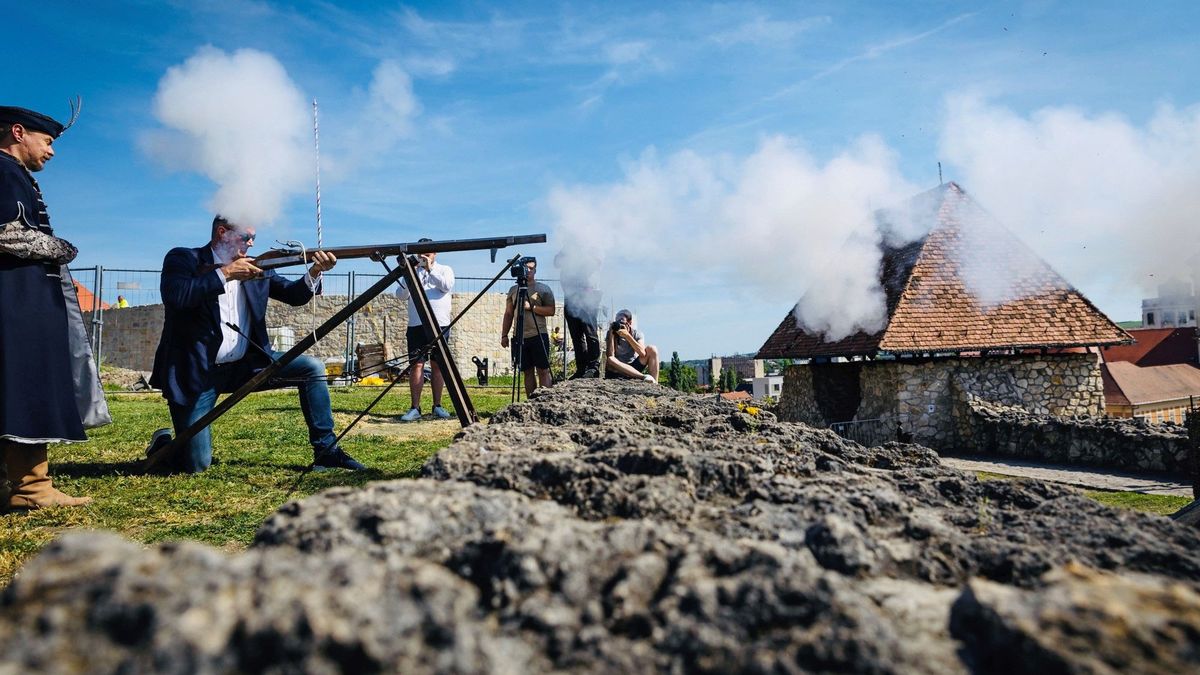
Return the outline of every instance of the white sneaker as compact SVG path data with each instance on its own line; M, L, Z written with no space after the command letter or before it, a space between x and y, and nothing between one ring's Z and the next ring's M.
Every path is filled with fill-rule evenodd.
M433 406L432 412L437 418L444 419L448 419L452 417L451 413L450 413L441 406Z
M400 417L401 421L410 422L417 420L421 417L421 413L419 409L414 407Z
M650 374L646 374L643 378L645 382L653 383L657 383L657 379L651 375Z

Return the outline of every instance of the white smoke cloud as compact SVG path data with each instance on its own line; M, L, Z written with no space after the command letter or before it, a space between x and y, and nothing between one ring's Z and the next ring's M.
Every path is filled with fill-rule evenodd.
M154 103L155 115L165 128L142 135L141 146L153 158L172 169L199 172L218 185L208 207L236 222L264 226L278 218L289 198L312 190L316 167L311 104L273 55L247 48L230 53L206 46L182 64L169 69L160 82ZM410 76L398 63L384 60L378 64L365 91L357 88L347 98L349 105L321 106L321 160L324 179L347 179L353 170L388 152L395 144L412 134L414 119L421 111Z
M972 94L948 98L945 124L940 142L942 155L956 166L965 188L989 211L1076 286L1094 293L1119 294L1131 287L1153 294L1158 284L1172 277L1189 279L1195 267L1194 257L1200 250L1196 216L1200 207L1200 105L1183 109L1162 105L1148 122L1140 126L1114 113L1090 114L1068 107L1047 107L1026 117Z
M209 204L212 210L240 223L262 225L272 223L280 214L288 196L310 188L314 167L310 107L281 64L271 55L247 48L230 53L206 46L181 65L170 68L160 82L154 103L154 114L167 129L143 136L143 147L149 154L170 167L201 172L216 183L217 189Z
M591 272L607 294L634 298L645 290L646 277L689 275L702 268L709 279L766 293L785 302L799 301L794 312L802 325L836 340L859 330L878 330L886 319L883 293L878 283L880 233L874 223L873 210L909 198L917 190L901 178L892 152L877 138L868 136L823 165L791 138L766 138L752 155L744 158L706 157L686 150L661 161L653 150L625 168L625 179L609 185L558 187L545 202L554 224L554 235L565 251L558 267Z

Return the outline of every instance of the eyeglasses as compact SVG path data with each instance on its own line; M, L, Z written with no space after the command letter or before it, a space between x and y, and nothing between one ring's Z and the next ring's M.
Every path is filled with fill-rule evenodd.
M231 233L235 233L237 238L241 240L244 243L250 243L254 241L256 237L256 233L246 233L236 234L236 230L231 227L225 227L226 231Z

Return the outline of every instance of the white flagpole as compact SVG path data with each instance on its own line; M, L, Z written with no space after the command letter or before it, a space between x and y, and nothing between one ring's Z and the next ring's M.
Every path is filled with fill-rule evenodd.
M316 159L316 237L317 249L321 249L323 245L320 178L319 124L318 105L314 97L313 104L314 132L314 140Z

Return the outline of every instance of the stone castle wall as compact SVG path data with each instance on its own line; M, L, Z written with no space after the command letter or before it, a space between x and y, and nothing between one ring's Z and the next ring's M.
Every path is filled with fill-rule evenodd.
M779 413L783 419L825 425L846 419L828 419L822 415L821 388L814 385L823 369L841 369L848 373L857 368L861 397L853 420L882 419L888 428L897 427L915 441L938 449L960 449L970 431L966 421L967 393L987 401L1019 406L1035 414L1068 416L1079 415L1103 416L1103 391L1097 354L1066 354L1049 356L1031 355L934 359L922 361L878 361L791 366L787 369Z
M1043 414L1033 414L1019 407L990 403L976 397L968 399L970 436L977 449L992 454L1070 464L1082 464L1146 472L1167 472L1183 477L1188 475L1189 437L1184 426L1172 424L1151 424L1139 419L1086 417L1066 417Z
M499 345L506 295L499 293L485 293L451 331L450 347L461 375L465 378L475 377L476 369L471 357L489 358L491 375L501 375L511 373L511 355ZM163 322L163 305L145 305L103 312L103 332L102 359L107 364L140 371L151 370ZM407 304L389 293L378 296L353 317L353 343L358 344L387 343L396 357L406 354ZM268 330L275 334L281 329L291 329L293 344L349 303L347 296L317 296L307 305L296 308L272 301L268 305L266 320ZM332 331L307 353L320 359L343 359L346 353L348 332L351 328L348 321ZM452 297L452 316L478 296L473 293L454 293ZM548 329L564 325L561 304L555 316L548 321ZM291 344L280 338L274 346L282 352ZM85 312L85 320L91 329L92 314Z

